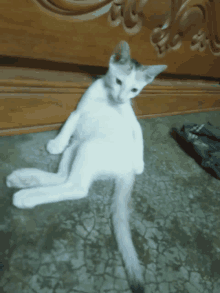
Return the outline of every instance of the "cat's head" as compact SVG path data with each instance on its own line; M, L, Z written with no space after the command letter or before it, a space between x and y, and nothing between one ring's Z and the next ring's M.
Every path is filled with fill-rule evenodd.
M135 60L130 58L130 49L128 43L122 40L115 48L109 62L109 69L105 77L105 83L108 89L109 97L115 102L120 104L124 103L133 98L137 96L145 86L153 81L155 77L167 68L167 65L162 65L144 66L140 64Z

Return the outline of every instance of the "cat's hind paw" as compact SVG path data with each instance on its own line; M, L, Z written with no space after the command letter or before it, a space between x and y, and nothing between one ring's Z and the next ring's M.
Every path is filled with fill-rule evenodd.
M29 171L24 168L25 169L19 169L14 171L9 175L6 178L6 183L7 187L12 188L24 188L38 186L39 184L38 180L36 179L34 175L31 175Z
M31 197L28 191L29 190L24 189L17 192L13 195L13 205L17 207L18 208L23 209L27 209L34 208L36 206L36 202L35 202L34 198Z

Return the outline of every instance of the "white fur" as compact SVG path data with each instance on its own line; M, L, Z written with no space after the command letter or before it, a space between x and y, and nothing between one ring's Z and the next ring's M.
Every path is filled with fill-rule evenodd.
M97 79L86 92L82 98L76 111L72 112L57 137L49 142L46 149L52 154L57 154L62 153L69 143L70 138L74 133L74 146L77 147L77 155L74 161L70 174L61 169L55 174L35 169L20 169L15 171L7 177L7 186L23 188L28 187L62 184L70 189L71 197L66 199L74 199L78 198L75 188L81 182L82 186L85 190L84 196L86 196L90 185L94 180L111 177L123 176L127 173L133 172L137 174L142 173L144 168L143 153L143 144L142 131L131 106L129 100L125 103L114 106L109 103L107 90L104 85L104 79ZM61 190L56 186L52 192L52 187L45 188L37 188L22 190L14 194L13 200L13 204L19 208L32 208L40 204L65 200L63 189L63 185ZM73 146L69 146L64 153L63 160L70 161L73 153L69 149ZM54 191L59 194L55 196Z
M166 68L162 66L152 66L137 72L134 66L131 71L122 70L112 56L110 60L109 70L105 76L97 80L90 86L81 99L76 110L71 114L55 139L49 141L47 145L48 152L52 154L59 154L64 152L57 174L47 172L32 168L18 169L7 177L6 183L8 187L26 188L15 193L13 197L13 204L19 208L31 208L46 203L52 203L67 200L79 199L87 196L89 188L94 180L100 179L115 178L115 189L112 208L116 238L126 266L130 280L135 284L143 283L141 268L132 241L128 221L127 203L132 192L135 174L141 174L144 169L144 155L142 131L131 105L130 100L136 96L146 84L152 81L155 76ZM72 135L73 135L73 142L69 143ZM123 53L127 59L127 51ZM130 48L125 44L126 49Z

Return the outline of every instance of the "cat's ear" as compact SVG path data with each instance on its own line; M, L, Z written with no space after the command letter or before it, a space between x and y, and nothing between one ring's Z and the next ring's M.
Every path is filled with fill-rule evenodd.
M146 66L144 70L147 78L152 77L150 78L154 78L162 72L167 68L167 65L155 65L151 66Z
M128 43L124 41L122 41L118 43L114 50L110 59L110 63L113 62L118 62L122 64L123 64L127 62L130 60L130 49Z

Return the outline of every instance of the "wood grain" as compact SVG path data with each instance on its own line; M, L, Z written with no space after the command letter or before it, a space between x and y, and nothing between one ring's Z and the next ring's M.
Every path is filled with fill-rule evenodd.
M29 0L30 1L1 0L0 19L0 27L1 31L0 38L0 54L7 56L22 57L32 58L42 60L50 60L54 61L95 66L108 66L109 58L116 44L122 40L126 40L130 45L133 58L146 65L157 64L164 64L168 65L167 73L178 74L185 74L201 76L220 77L220 57L214 57L208 48L202 52L198 51L192 51L190 47L192 36L197 31L200 26L200 22L192 24L185 37L182 45L180 49L168 52L164 57L158 58L157 53L150 41L150 36L153 29L159 25L161 26L170 14L171 4L170 0L161 1L153 0L145 1L146 4L143 9L143 24L140 32L132 36L126 32L121 23L117 26L112 26L108 21L108 13L97 17L93 19L81 20L78 12L79 17L67 16L52 12L39 5L39 1Z
M92 77L88 73L76 72L70 72L41 69L31 69L5 66L0 68L0 135L11 135L52 130L59 129L73 110L76 109L77 104L83 94L92 82ZM147 86L137 98L133 102L133 108L138 118L148 118L171 115L208 111L220 110L220 87L217 81L190 80L166 79L162 76L155 80L152 84Z

